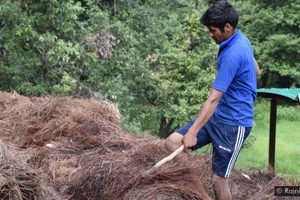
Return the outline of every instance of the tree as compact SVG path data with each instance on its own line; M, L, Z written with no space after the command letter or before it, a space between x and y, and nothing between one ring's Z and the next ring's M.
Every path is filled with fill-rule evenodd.
M165 137L188 120L196 116L203 102L207 97L216 72L216 57L218 46L207 35L207 30L199 21L200 16L213 1L155 0L150 1L144 0L72 0L30 1L18 0L16 1L1 1L0 28L0 89L8 91L13 90L25 95L84 95L83 88L99 93L100 96L118 104L121 112L126 130L137 132L149 130L161 137ZM263 72L261 87L294 86L299 86L299 59L297 55L299 47L299 21L297 14L300 6L292 1L281 1L275 4L269 5L267 0L262 1L252 0L231 0L240 13L239 27L249 37L254 47L255 55Z
M264 4L263 9L259 3L248 1L247 2L235 1L236 5L239 10L241 18L240 22L240 26L244 32L248 35L253 44L255 50L255 54L259 64L263 72L260 83L260 87L282 87L286 88L293 87L299 87L300 82L300 60L298 55L300 46L299 40L300 28L300 22L298 16L298 12L300 5L292 1L274 1L272 5L271 1L268 5Z
M119 6L117 14L112 17L114 24L110 29L111 33L120 40L111 59L105 61L105 71L95 68L91 75L89 80L100 87L105 97L117 101L125 120L131 125L131 130L146 130L151 129L161 137L165 137L186 120L190 119L199 111L201 104L208 95L210 85L215 72L215 59L217 51L217 47L207 35L207 30L199 22L200 16L196 12L194 3L161 1L135 1L135 4L125 5L123 10ZM120 0L119 4L126 3Z
M93 65L96 57L92 50L82 44L88 34L85 21L80 21L80 16L86 11L79 2L75 3L71 0L35 1L1 1L1 7L0 20L2 24L0 31L0 42L3 56L0 58L1 72L1 90L8 90L12 89L24 95L43 94L53 94L57 85L60 84L65 72L76 78L81 74L85 67Z

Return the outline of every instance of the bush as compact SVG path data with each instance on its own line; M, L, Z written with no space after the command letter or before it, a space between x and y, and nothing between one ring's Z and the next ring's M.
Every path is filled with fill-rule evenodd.
M278 106L277 107L277 120L294 121L300 121L300 110L294 105L280 105Z

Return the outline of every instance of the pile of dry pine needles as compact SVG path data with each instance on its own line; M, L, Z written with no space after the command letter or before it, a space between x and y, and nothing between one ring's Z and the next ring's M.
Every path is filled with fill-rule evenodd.
M185 154L152 171L154 164L170 154L165 149L162 140L145 133L133 134L125 132L121 127L120 116L113 104L103 103L90 99L76 99L69 97L25 97L15 93L0 92L0 199L7 200L123 200L165 200L169 199L176 200L187 200L214 199L211 177L211 156L203 155ZM251 179L247 179L234 169L230 178L230 187L234 200L257 199L274 199L274 185L287 185L283 178L264 172L258 171L249 175Z

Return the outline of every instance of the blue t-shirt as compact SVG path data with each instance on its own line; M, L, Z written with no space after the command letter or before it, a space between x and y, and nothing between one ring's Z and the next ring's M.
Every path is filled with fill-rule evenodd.
M215 89L224 93L218 105L214 114L220 122L231 125L235 125L248 127L252 127L254 102L256 98L256 71L254 61L254 53L249 39L238 30L230 37L230 38L220 44L218 56L218 72L212 87Z

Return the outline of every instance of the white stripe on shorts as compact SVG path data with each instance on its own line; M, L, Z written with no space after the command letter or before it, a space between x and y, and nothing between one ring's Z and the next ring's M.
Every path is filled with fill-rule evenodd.
M245 127L243 127L239 126L238 128L238 132L235 145L234 151L228 164L227 169L225 175L225 177L228 177L234 165L240 151L241 147L243 143L244 135L245 131Z

